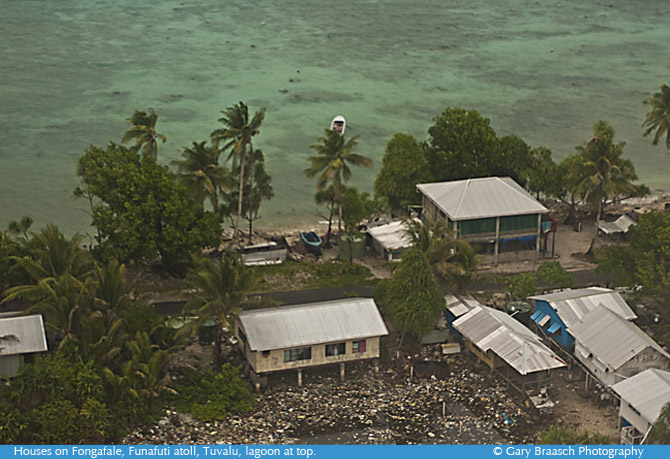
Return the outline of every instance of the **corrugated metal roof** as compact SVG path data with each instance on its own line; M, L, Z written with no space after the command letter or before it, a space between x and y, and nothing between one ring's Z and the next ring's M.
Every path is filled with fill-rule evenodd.
M448 215L450 219L455 221L500 216L507 216L540 213L547 213L548 209L529 194L510 177L488 177L482 178L436 183L418 184L417 188L428 197L443 211Z
M368 233L385 249L390 251L402 249L410 247L413 245L410 238L406 233L406 227L403 221L396 221L387 224L374 227L368 229Z
M612 389L624 400L638 411L648 422L653 424L657 419L662 409L670 400L670 372L654 369L647 369L647 370L622 381L612 386Z
M600 230L606 234L627 233L630 227L637 224L636 222L626 215L623 215L613 222L609 222L599 221L597 225Z
M587 314L582 320L570 330L576 341L591 352L599 361L615 370L645 349L651 347L670 359L670 355L650 337L635 325L603 305L599 305Z
M43 322L41 314L15 317L0 318L0 337L5 337L0 342L0 356L31 353L45 351L47 350L47 344Z
M624 300L619 293L609 289L594 287L579 289L571 290L571 289L544 295L531 296L530 299L541 300L548 301L557 313L568 329L574 326L582 320L588 313L601 304L627 320L631 320L637 317Z
M478 306L483 306L479 302L469 295L464 295L447 294L445 297L446 308L457 318L467 313L473 309Z
M373 298L345 298L331 301L273 308L251 311L246 311L239 315L239 320L247 337L251 350L267 350L287 348L347 340L387 335L388 331Z
M563 367L565 363L541 342L540 338L515 319L503 312L483 306L478 306L462 317L453 322L453 326L465 337L484 352L491 350L522 375L540 371Z

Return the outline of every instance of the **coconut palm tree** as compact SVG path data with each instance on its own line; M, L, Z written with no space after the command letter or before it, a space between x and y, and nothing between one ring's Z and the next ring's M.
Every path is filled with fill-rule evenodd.
M643 103L650 106L651 108L646 117L642 127L646 128L643 136L647 136L655 131L652 145L657 145L664 134L666 138L665 143L667 149L670 149L670 87L664 84L660 88L660 92L654 93L654 95L644 100Z
M410 239L415 247L426 254L430 265L435 275L444 279L453 291L461 291L482 279L477 272L479 260L474 250L467 241L457 238L444 222L438 220L427 222L417 219L408 219L404 221L405 233Z
M324 190L330 183L333 187L335 201L338 205L338 239L342 234L342 198L343 186L352 176L350 165L371 168L373 163L370 158L353 152L357 145L358 136L354 136L345 142L344 137L337 132L329 129L325 129L325 136L319 139L319 143L310 146L317 154L309 158L310 166L304 172L309 179L318 176L316 185L317 191Z
M225 109L222 113L224 116L218 120L225 126L212 132L211 137L217 146L224 150L232 148L227 160L233 159L233 165L232 170L236 170L236 164L240 164L240 174L237 218L235 227L237 235L241 234L240 221L242 209L245 167L247 151L249 149L250 159L250 163L253 164L254 156L254 151L252 142L252 138L259 133L261 125L265 115L265 110L264 108L254 114L253 118L249 119L248 106L240 101L239 103ZM253 177L250 177L250 181L253 181Z
M87 252L81 247L84 240L82 236L78 233L68 240L60 231L56 225L49 224L37 233L32 233L33 237L26 243L27 256L21 257L13 257L19 267L23 269L35 282L45 278L56 278L62 275L67 274L76 277L84 276L90 269L90 258Z
M122 143L126 143L134 139L135 143L134 148L139 151L141 147L143 155L156 159L157 157L157 139L165 143L167 137L156 131L156 124L158 116L153 108L149 108L148 112L136 110L133 114L127 121L132 125L124 135L122 139Z
M203 207L205 199L209 200L215 214L219 214L220 210L218 197L220 192L228 189L232 185L228 170L219 164L220 150L214 146L207 146L205 141L199 143L193 142L192 147L185 147L182 153L183 159L172 161L177 166L179 179L190 189L196 201Z
M580 177L576 187L578 194L592 206L596 215L596 221L599 222L602 212L603 204L616 197L627 194L635 194L635 187L631 182L637 179L634 167L631 162L622 158L625 142L614 143L615 131L606 121L598 121L594 126L594 136L583 146L577 147L577 153L582 159L575 174Z
M210 319L216 323L215 336L215 368L220 369L221 361L222 327L233 328L232 317L241 311L240 305L246 301L248 292L255 281L255 273L242 264L238 258L231 255L224 255L216 260L204 259L197 260L193 269L187 274L186 281L192 290L183 310L184 315L197 316L197 320L190 322L189 326L184 328L184 332L190 332Z

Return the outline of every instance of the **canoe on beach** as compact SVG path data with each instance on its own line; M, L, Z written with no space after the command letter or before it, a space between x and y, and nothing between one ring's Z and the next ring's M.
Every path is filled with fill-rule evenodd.
M309 232L301 232L301 238L307 249L311 253L319 255L320 254L320 250L322 243L322 239L314 230Z

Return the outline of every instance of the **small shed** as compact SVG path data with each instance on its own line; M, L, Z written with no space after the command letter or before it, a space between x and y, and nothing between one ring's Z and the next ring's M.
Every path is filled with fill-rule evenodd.
M370 237L371 245L374 251L380 255L385 261L391 261L400 259L404 251L413 246L411 239L406 233L406 227L403 221L400 220L373 227L369 227L367 231Z
M496 262L501 244L513 241L524 242L532 242L535 249L540 250L541 221L543 216L550 211L526 191L510 177L485 177L473 179L434 183L418 184L417 188L423 195L423 215L430 220L442 220L461 238L474 242L493 245Z
M649 368L657 368L670 371L670 355L657 343L634 324L630 322L603 305L599 305L592 310L577 324L570 329L575 338L575 357L602 383L607 386L611 386L620 381L635 375Z
M639 444L658 418L663 407L670 402L670 372L652 368L619 382L611 387L617 393L621 400L619 412L621 431L621 444Z
M600 304L627 320L638 318L618 292L610 289L595 287L578 289L570 289L543 295L538 295L528 298L534 302L534 311L530 318L560 345L567 349L572 350L574 343L574 336L571 332L571 328L581 321L586 315Z
M39 352L43 352L48 350L44 326L42 316L38 315L20 316L14 317L6 315L0 316L0 375L8 377L14 377L18 372L20 366L26 356Z
M248 311L243 312L236 318L235 331L241 349L251 370L252 379L259 381L258 376L274 372L294 369L298 371L298 383L302 385L302 368L339 363L342 378L344 375L344 362L377 359L380 355L380 338L389 334L377 306L372 298L347 298L337 300Z
M493 370L498 370L511 384L524 393L534 386L541 386L547 383L550 378L550 370L563 367L567 364L562 360L542 342L540 338L518 321L504 312L484 306L478 306L454 322L453 326L462 334L466 341L466 347Z

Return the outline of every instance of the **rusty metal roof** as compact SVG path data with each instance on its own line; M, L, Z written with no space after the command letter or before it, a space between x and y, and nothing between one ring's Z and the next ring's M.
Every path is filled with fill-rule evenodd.
M562 367L566 365L555 353L542 343L541 339L529 329L512 317L505 313L485 306L478 306L465 315L454 321L453 326L466 338L484 352L492 351L522 375L540 371L553 369Z
M0 356L31 353L44 351L48 350L42 315L35 315L12 317L4 317L0 318Z
M387 335L388 331L373 298L346 298L331 301L279 307L244 312L237 317L247 337L250 348L254 351L280 349L357 339L361 339Z
M543 213L548 213L548 209L527 192L510 177L486 177L482 178L443 182L422 184L416 185L419 190L433 201L453 221L495 217Z

